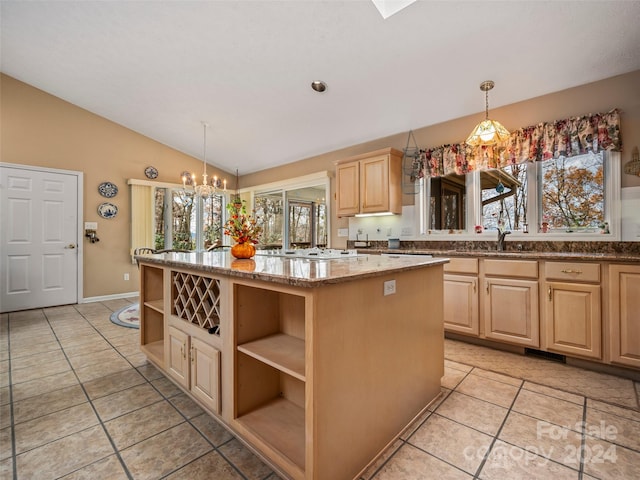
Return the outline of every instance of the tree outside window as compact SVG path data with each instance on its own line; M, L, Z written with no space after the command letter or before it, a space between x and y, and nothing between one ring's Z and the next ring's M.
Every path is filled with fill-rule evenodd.
M550 229L565 229L569 231L590 228L596 228L603 224L605 215L605 200L604 163L602 154L588 154L569 158L560 157L543 162L540 172L540 187L542 208L541 215L541 223L547 223Z

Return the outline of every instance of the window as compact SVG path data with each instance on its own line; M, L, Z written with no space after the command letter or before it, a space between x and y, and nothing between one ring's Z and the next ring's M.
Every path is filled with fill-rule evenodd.
M620 234L620 154L616 152L600 152L513 165L500 169L474 171L466 176L450 175L438 178L425 178L426 194L421 197L421 222L425 221L429 232L455 230L456 223L468 213L466 226L462 222L464 233L472 234L473 223L482 225L484 231L495 232L499 224L506 230L528 234L531 240L534 235L553 234L555 238L581 235L580 239L605 240L613 237L603 237L601 233L609 233L616 239ZM465 204L460 208L459 199Z
M253 199L253 206L256 216L262 219L264 230L260 240L260 248L294 248L329 247L329 206L327 200L327 193L330 187L329 172L319 172L313 174L264 185L257 186L239 193L249 194Z
M500 169L480 171L480 179L482 214L482 225L485 230L496 230L499 225L504 229L512 231L517 230L528 231L527 216L527 191L528 187L527 178L527 164L519 164Z
M284 205L283 191L260 193L254 196L254 207L257 217L262 219L263 223L263 233L259 243L265 246L273 248L282 248L283 245Z
M430 179L429 229L434 230L461 230L465 229L466 208L466 175L461 175L452 174L442 177L435 177Z
M598 229L605 221L605 170L603 154L595 154L591 153L567 158L563 157L540 162L538 183L541 203L540 216L540 223L544 229L555 230L563 230L568 232L589 229Z
M220 194L199 200L192 191L185 191L181 188L161 187L154 187L154 211L153 222L154 242L153 249L172 249L195 250L199 248L208 248L222 243L223 206L224 200Z

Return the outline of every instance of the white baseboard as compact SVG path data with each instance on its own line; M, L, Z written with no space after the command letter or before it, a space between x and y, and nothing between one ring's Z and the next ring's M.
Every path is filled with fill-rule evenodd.
M79 303L88 303L104 301L134 297L139 297L139 291L135 291L133 292L125 293L109 295L83 298Z

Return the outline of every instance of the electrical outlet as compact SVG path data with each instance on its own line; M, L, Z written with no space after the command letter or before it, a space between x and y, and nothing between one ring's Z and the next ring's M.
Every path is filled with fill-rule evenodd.
M396 293L396 281L394 280L384 281L384 296L391 295Z
M411 236L413 233L413 229L410 227L403 227L401 230L401 235L404 236Z
M96 222L85 222L84 225L85 230L91 230L96 231L98 226L98 223Z
M125 281L129 281L130 277L129 279L129 273L124 273L124 279Z

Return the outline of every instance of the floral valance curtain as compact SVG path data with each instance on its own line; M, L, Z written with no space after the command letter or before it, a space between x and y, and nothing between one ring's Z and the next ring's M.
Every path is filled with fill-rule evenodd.
M425 176L436 177L453 173L461 175L472 171L499 168L514 164L544 160L562 156L569 157L591 152L597 153L606 150L621 151L619 110L615 109L607 113L591 114L527 127L514 131L506 142L491 146L472 147L464 143L440 146L432 149L420 150L413 166L414 176L419 177Z

